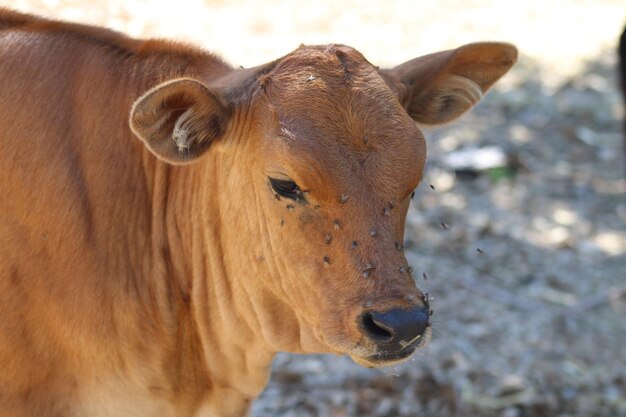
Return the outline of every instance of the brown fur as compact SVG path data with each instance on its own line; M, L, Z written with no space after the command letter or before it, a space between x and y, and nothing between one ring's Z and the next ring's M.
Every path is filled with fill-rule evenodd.
M242 416L267 382L271 359L277 351L346 353L362 364L376 367L387 363L371 360L377 346L365 337L357 318L368 308L405 308L423 297L409 276L397 269L407 262L396 241L401 243L410 194L420 181L425 159L424 138L407 112L422 122L445 122L471 107L477 96L462 86L476 84L483 92L515 62L515 48L502 44L476 44L385 71L378 71L353 49L343 46L303 47L274 62L249 70L234 70L213 55L182 44L131 39L106 29L50 21L0 9L0 308L0 416ZM307 205L275 197L267 177L290 177L302 187Z

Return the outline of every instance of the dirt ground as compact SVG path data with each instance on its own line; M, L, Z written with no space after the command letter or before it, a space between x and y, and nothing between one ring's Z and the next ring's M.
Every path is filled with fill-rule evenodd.
M271 382L253 408L251 416L396 417L438 416L491 417L626 417L626 203L621 126L624 111L616 77L616 42L626 20L626 4L621 0L568 1L426 0L313 2L236 0L156 2L138 1L0 0L0 5L56 17L105 25L136 36L155 36L188 40L218 53L234 64L253 65L275 59L303 43L345 43L360 49L370 61L383 66L394 65L418 55L480 40L500 40L516 43L522 55L516 68L470 113L449 126L428 130L429 160L426 176L408 213L406 247L420 287L432 294L435 311L434 336L430 344L406 364L384 370L366 370L343 357L278 355ZM460 167L453 158L470 154L472 163L487 149L505 158L492 168Z

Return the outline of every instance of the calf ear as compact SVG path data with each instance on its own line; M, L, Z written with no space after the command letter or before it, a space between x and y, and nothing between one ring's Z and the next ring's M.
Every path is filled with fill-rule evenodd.
M212 142L224 135L231 112L219 94L196 80L190 79L176 79L156 86L139 98L132 107L129 124L132 130L156 156L170 163L179 165L191 162L204 153Z
M410 116L419 123L428 124L440 124L448 122L458 117L477 103L488 89L513 66L517 59L517 50L513 45L502 43L476 43L463 46L458 49L436 53L416 58L389 70L384 70L383 74L398 94L400 100Z

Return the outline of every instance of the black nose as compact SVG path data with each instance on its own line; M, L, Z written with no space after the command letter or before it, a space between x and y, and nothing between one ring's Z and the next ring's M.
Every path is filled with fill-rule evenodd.
M401 309L397 308L382 312L374 311L365 312L362 316L362 324L366 335L372 340L387 351L398 351L407 348L410 344L413 348L420 342L421 337L429 326L429 308L426 306L420 308L408 309Z

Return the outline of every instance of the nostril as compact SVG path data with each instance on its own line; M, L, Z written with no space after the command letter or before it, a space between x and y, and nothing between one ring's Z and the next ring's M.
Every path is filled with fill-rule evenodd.
M365 313L362 317L363 326L368 335L373 339L380 342L387 342L393 339L393 335L390 331L386 329L376 322L374 318L371 313Z
M429 311L427 306L421 306L421 307L409 309L402 309L396 308L384 311L368 311L361 316L364 330L368 337L379 344L384 344L387 348L402 347L417 342L424 333L429 325Z

